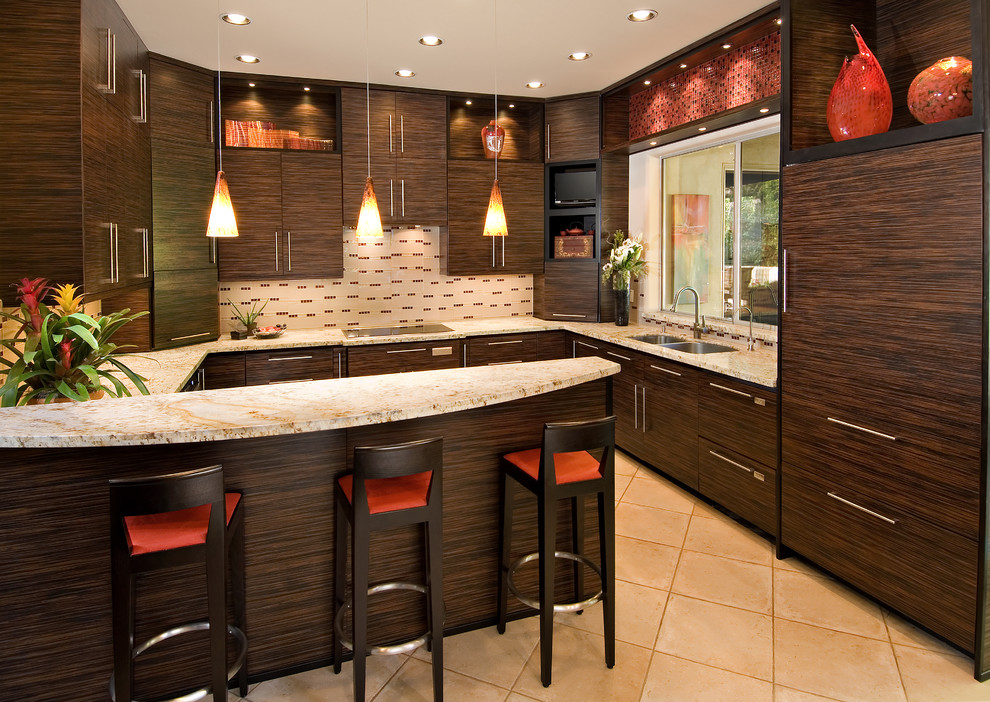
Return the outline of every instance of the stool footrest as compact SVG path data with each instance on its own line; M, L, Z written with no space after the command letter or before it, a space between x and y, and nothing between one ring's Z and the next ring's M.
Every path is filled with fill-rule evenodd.
M410 652L424 645L434 633L429 630L417 638L401 643L384 646L378 646L372 645L367 647L367 655L394 655ZM428 594L428 588L419 584L400 582L388 582L369 587L367 591L368 596L387 591L398 590L408 590ZM346 611L352 609L352 602L346 602L338 610L334 624L335 633L342 645L349 650L354 650L353 641L348 639L343 632L343 621Z
M208 621L199 621L176 626L160 633L135 647L132 652L132 658L136 658L151 647L168 639L180 635L197 631L208 631L210 626ZM238 643L238 655L232 667L228 669L227 677L228 681L239 672L246 659L247 647L247 638L243 631L238 627L228 624L226 628L228 634L234 636ZM212 687L206 687L168 700L161 700L157 702L196 702L205 698L213 693ZM111 674L109 685L110 699L116 702L114 687L114 674ZM128 702L143 702L135 699Z
M521 557L511 564L508 570L507 579L507 586L512 593L520 602L534 609L540 609L540 600L530 598L521 593L514 581L514 573L518 568L527 563L539 560L539 552L534 552ZM553 604L553 612L573 612L580 611L602 600L604 591L600 590L585 600L568 603ZM575 561L591 568L598 576L601 581L603 577L601 569L597 564L582 555L564 551L554 551L554 557Z

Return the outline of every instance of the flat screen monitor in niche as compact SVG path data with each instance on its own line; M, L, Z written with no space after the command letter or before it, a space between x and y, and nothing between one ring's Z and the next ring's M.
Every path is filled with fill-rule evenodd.
M597 192L596 171L594 169L581 171L563 171L554 173L554 204L558 206L578 206L595 205L597 200Z

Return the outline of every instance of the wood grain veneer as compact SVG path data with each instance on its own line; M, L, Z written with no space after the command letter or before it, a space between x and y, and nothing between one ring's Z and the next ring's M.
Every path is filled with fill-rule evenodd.
M546 320L582 321L599 322L599 280L598 261L594 259L588 260L561 260L545 261L543 275L534 275L534 315Z
M724 447L742 454L769 467L777 466L777 425L778 405L776 392L772 389L756 386L719 375L704 373L699 378L699 431L701 435Z
M342 187L341 157L334 154L301 151L281 153L281 228L284 243L281 248L283 276L291 278L330 278L343 276Z
M699 387L701 374L694 368L644 354L641 358L640 405L640 419L642 436L639 441L641 459L693 489L699 489L698 445L699 423Z
M771 535L777 535L777 504L775 492L776 470L701 437L698 447L698 488L700 492Z
M210 353L201 365L203 382L205 390L234 387L242 387L246 385L246 352L234 352L232 353Z
M11 698L48 701L104 699L111 666L108 512L107 478L153 474L219 463L224 467L226 487L244 492L249 651L248 666L255 681L291 668L326 665L332 646L333 482L345 469L352 446L393 443L414 437L444 435L444 589L447 628L484 625L494 621L498 562L498 454L539 444L543 421L589 419L604 414L605 380L544 395L459 413L338 432L318 432L284 437L178 445L60 450L0 450L7 492L0 509L0 539L6 559L0 581L4 594L5 648L18 654L4 669L4 686ZM204 575L194 569L183 568L138 582L137 640L177 623L203 618L205 611ZM195 686L205 677L205 638L173 639L138 662L138 695L159 694L177 684ZM371 582L419 577L422 542L416 530L380 534L372 543ZM423 603L375 598L371 632L380 641L397 640L419 628ZM515 523L519 553L536 548L536 507L522 502ZM560 516L559 538L569 537L566 507ZM588 551L594 555L597 535L589 523ZM535 572L519 578L526 588Z
M308 348L292 348L275 351L254 351L246 354L246 385L258 385L326 379L337 377L335 362L337 350L331 347L312 347Z
M279 242L282 222L281 155L278 151L225 149L223 164L237 221L239 236L235 239L218 239L220 280L245 280L281 277L283 248Z
M217 274L215 268L161 271L155 274L153 293L153 337L155 349L160 349L211 340L219 337Z
M461 367L463 355L462 348L463 341L458 339L449 340L400 343L350 347L346 349L348 377L354 377L424 370L430 370Z
M599 98L597 94L583 97L563 100L551 100L545 106L545 119L549 137L547 141L547 162L587 159L597 159L599 155Z
M491 336L471 337L466 340L467 348L467 366L499 365L497 364L529 362L539 360L538 335L531 333Z
M522 161L543 162L544 107L542 102L530 102L499 96L498 124L505 130L505 141L498 161ZM463 99L450 97L448 101L448 154L450 159L475 159L486 161L481 139L481 129L495 118L494 100L488 97L472 98L472 105L468 106ZM516 107L509 108L510 103Z
M274 122L277 129L298 131L301 137L337 140L337 90L314 83L309 91L303 92L301 84L290 84L283 87L268 85L251 88L243 78L224 78L222 84L222 111L220 125L223 130L225 120ZM339 145L335 143L334 150L339 151Z
M215 242L206 237L216 175L216 155L212 146L177 142L167 138L155 137L151 143L153 186L154 268L155 272L201 269L212 269L216 278L216 267L212 247Z
M538 332L538 360L550 360L561 359L569 357L569 346L566 341L566 333L562 331Z

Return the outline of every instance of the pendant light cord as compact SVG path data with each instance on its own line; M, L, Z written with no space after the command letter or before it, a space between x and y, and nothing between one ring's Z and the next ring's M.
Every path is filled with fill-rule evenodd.
M494 100L495 136L496 144L498 137L498 94L497 90L498 86L497 59L498 45L497 22L497 0L493 0L493 30L495 47L494 48L494 57L493 61L494 69ZM495 151L495 180L498 181L498 159L501 149Z
M367 145L368 177L371 178L370 155L370 18L370 0L366 0L366 113Z
M221 102L221 77L220 26L221 22L220 17L220 0L217 0L217 32L217 60L218 66L217 89L217 114L218 121L222 123ZM221 123L217 125L218 143L218 150L219 170L223 171L222 160L222 148L225 137L225 132L220 130Z

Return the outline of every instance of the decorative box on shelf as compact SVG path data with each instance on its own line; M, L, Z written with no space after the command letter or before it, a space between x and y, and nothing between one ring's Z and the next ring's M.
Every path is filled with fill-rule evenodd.
M554 237L554 258L594 258L594 235L558 235Z

